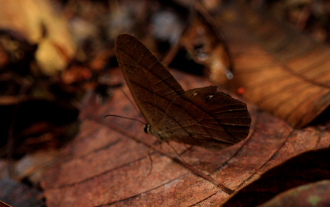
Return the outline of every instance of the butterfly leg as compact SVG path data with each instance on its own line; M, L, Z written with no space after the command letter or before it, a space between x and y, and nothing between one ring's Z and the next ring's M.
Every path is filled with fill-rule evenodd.
M149 171L147 175L149 176L151 174L153 166L153 162L152 157L151 157L154 150L156 146L160 145L162 142L161 140L156 140L158 141L154 142L152 147L151 148L150 147L148 151L148 155L150 162L150 167Z

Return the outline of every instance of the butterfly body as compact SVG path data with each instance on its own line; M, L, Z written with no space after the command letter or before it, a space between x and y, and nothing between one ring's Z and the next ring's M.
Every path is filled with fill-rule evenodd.
M146 119L149 125L149 132L162 141L174 141L203 147L217 150L227 147L240 141L248 135L251 119L247 110L246 104L233 98L226 94L218 91L216 86L211 86L184 91L180 85L169 72L143 44L133 36L128 34L118 35L116 42L116 50L117 58L127 84L137 105Z

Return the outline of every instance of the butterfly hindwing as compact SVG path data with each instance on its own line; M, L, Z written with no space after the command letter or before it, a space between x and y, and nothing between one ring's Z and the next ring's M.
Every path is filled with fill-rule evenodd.
M161 137L166 140L171 140L184 143L202 146L207 148L220 149L239 142L247 136L249 132L249 127L251 120L245 103L235 99L224 93L218 92L216 86L208 86L210 87L199 88L186 91L185 93L174 100L166 111L165 115L159 124L155 126Z

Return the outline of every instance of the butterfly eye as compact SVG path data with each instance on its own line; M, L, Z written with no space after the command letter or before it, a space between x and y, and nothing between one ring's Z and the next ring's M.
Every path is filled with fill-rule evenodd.
M150 125L148 124L146 124L144 128L144 132L148 134L150 133Z

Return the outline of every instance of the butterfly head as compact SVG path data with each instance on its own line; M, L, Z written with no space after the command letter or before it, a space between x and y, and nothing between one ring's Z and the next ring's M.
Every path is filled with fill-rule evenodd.
M150 134L151 132L151 126L149 124L145 124L144 131L145 133Z

